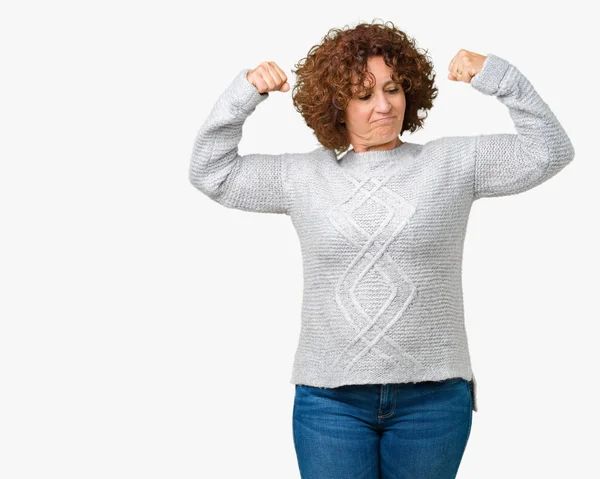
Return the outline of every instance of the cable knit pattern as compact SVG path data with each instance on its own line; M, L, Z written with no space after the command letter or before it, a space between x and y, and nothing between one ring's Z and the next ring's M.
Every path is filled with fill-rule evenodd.
M480 72L471 80L471 86L486 95L495 95L508 109L518 133L444 137L421 144L405 142L392 150L357 152L351 149L338 158L333 151L321 147L305 153L261 154L238 155L244 121L270 93L262 94L245 78L250 69L242 69L219 98L196 136L189 171L189 181L207 196L228 208L289 215L298 234L303 256L304 288L301 316L301 329L290 382L318 387L336 387L344 385L437 381L458 376L470 381L474 412L478 410L476 380L472 369L464 320L461 266L467 223L472 203L478 198L511 195L531 189L552 177L574 158L574 148L562 126L522 73L512 63L489 53Z

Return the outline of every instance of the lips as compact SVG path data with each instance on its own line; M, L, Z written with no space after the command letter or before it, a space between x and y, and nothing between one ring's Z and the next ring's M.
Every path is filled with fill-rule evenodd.
M391 121L395 118L393 117L384 117L386 118L382 118L375 121L376 122L386 122Z

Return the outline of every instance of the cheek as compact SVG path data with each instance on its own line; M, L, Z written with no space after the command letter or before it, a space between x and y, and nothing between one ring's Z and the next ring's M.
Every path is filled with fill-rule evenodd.
M355 126L360 128L362 124L362 126L369 123L370 114L371 113L364 108L356 107L351 108L353 109L348 109L346 113L347 120Z
M400 97L399 104L403 110L406 106L406 97L403 95Z

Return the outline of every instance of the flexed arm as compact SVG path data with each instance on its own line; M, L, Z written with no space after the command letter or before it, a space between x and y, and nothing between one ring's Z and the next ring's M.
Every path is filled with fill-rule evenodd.
M450 65L449 78L467 82L479 91L487 95L495 95L508 109L516 129L517 134L501 134L479 135L474 137L474 179L473 192L474 198L501 196L516 194L530 189L546 181L565 167L574 157L574 147L562 126L552 111L539 95L525 76L511 63L493 54L484 56L461 50Z
M290 154L273 155L261 154L238 155L238 145L241 139L243 125L246 119L262 101L268 97L268 92L277 90L286 91L290 88L284 73L272 62L263 62L255 70L245 69L240 71L219 98L198 133L194 143L189 169L189 181L199 190L215 201L229 208L258 212L289 214L289 199L286 189L286 168Z

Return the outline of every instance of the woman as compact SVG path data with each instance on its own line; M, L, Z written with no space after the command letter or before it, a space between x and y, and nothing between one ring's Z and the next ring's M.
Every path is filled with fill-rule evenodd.
M254 69L242 69L216 103L195 139L189 173L190 183L211 198L228 208L289 215L300 238L304 265L304 289L301 332L290 381L296 387L293 416L294 443L302 478L455 478L470 433L473 410L477 412L476 383L471 366L464 321L461 276L462 251L470 208L475 199L520 193L548 180L573 159L575 150L558 120L519 70L503 58L460 50L448 65L448 79L468 83L481 93L495 96L508 108L518 133L437 138L424 144L400 141L399 134L421 128L436 93L432 63L404 33L389 22L357 25L354 29L332 29L298 66L293 101L322 146L306 153L238 155L243 122L271 92L291 90L285 74L275 62L263 62Z

